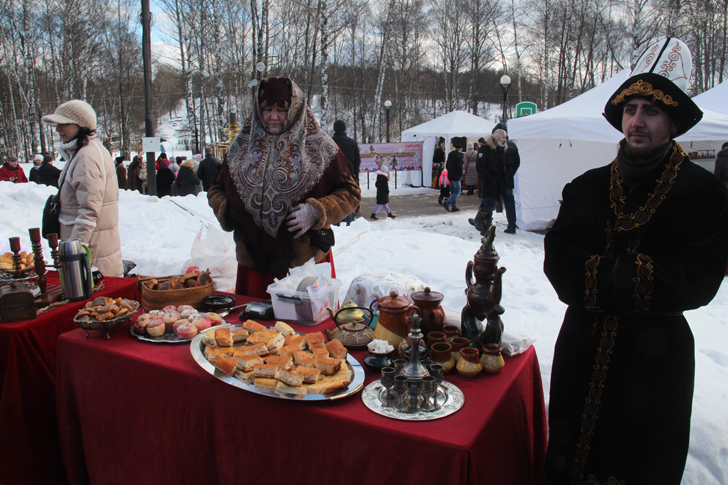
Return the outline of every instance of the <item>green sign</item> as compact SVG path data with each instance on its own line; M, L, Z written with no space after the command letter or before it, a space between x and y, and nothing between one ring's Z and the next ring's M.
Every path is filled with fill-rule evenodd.
M537 113L537 107L535 103L531 102L521 102L516 105L516 117L521 117L531 115Z

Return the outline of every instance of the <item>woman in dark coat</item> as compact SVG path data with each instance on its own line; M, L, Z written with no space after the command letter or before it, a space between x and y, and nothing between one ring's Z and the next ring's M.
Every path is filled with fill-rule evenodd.
M175 178L174 173L169 168L169 161L165 159L159 159L160 167L157 173L157 189L158 197L168 196L171 195L171 188Z
M195 173L193 160L184 160L181 164L174 184L177 196L195 195L198 191L201 182Z

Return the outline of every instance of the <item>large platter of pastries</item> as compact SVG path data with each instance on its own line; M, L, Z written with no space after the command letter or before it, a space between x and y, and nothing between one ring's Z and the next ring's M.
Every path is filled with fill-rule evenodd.
M239 325L220 325L200 332L191 342L191 352L196 362L205 370L227 384L255 393L284 399L313 401L337 399L352 395L361 389L364 383L364 371L360 364L336 338L327 342L322 332L313 332L306 334L296 333L287 323L279 322L270 328L252 320L248 320Z

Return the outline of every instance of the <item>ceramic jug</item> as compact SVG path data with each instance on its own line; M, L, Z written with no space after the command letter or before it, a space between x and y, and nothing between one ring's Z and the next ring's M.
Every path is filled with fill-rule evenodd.
M407 314L410 309L410 302L408 298L404 296L399 296L397 291L392 290L389 295L378 300L379 314L378 322L374 334L374 339L386 340L390 344L396 348L407 335L409 331L407 321Z
M411 297L414 302L412 306L412 310L420 315L421 323L421 332L425 335L432 331L443 331L443 327L447 324L447 320L444 309L442 308L441 303L444 298L443 293L432 291L428 286L423 291L419 291L412 294Z

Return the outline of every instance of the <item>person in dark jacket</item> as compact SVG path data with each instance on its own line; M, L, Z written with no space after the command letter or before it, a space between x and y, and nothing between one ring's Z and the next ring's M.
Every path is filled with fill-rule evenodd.
M42 164L38 170L39 180L39 184L50 186L58 187L61 170L53 166L53 158L49 155L44 155Z
M510 234L516 234L516 217L515 200L513 192L515 186L514 181L514 177L520 165L520 158L516 144L508 138L506 126L503 122L497 124L493 131L493 136L498 131L499 133L495 140L504 143L507 149L504 151L503 162L505 165L505 171L503 184L501 188L501 195L505 209L508 223L507 228L504 232Z
M199 163L197 170L197 178L202 181L202 186L204 191L207 192L221 168L221 161L217 159L213 156L213 149L208 146L205 150L206 157Z
M200 180L195 173L194 168L194 163L193 159L183 160L182 162L176 178L174 184L176 191L177 196L195 195L198 192Z
M156 178L157 188L157 194L159 198L171 195L171 187L175 180L174 174L169 167L169 161L166 159L158 159L160 168L157 172Z
M31 169L29 173L28 178L30 182L34 182L39 185L39 176L38 171L41 165L43 160L43 156L37 153L34 158L34 165Z
M117 177L118 181L118 185L120 189L125 189L127 184L127 171L123 164L123 157L119 156L120 157L116 157L115 161Z
M164 153L160 153L159 157L155 160L156 165L156 169L159 170L161 166L161 162L163 161L167 161L168 162L167 167L169 170L169 161L167 157L167 154L163 152Z
M440 137L437 142L433 155L433 177L432 188L440 188L439 183L440 174L444 168L445 160L445 152L442 146L444 142L444 138Z
M715 164L715 169L714 173L721 181L724 185L728 186L728 141L722 145L722 149L718 153Z
M142 188L144 181L140 177L140 173L142 162L142 155L136 155L132 160L127 169L127 179L126 190L134 190L142 192Z
M479 190L480 204L475 218L470 218L469 222L484 236L492 223L492 211L496 208L498 201L502 195L502 190L505 183L506 174L505 153L507 149L504 130L497 130L494 134L487 136L484 144L480 147L476 164L479 180Z
M443 207L450 212L456 212L460 210L456 205L456 201L461 192L461 184L464 168L464 162L463 151L465 147L460 140L457 140L453 150L449 154L446 163L446 167L450 184L450 197L442 203Z
M353 139L346 135L346 123L342 120L336 120L333 125L334 131L334 135L332 138L347 159L351 164L350 169L355 178L358 186L359 180L359 176L361 163L360 150L358 143ZM355 220L356 210L346 217L345 221L347 226Z
M376 205L370 217L371 220L378 220L377 214L383 207L388 217L393 219L397 216L391 212L388 202L389 202L389 181L392 179L388 169L384 163L384 160L381 155L377 155L376 159L377 169L376 173L377 177L375 184L377 190L376 197Z

